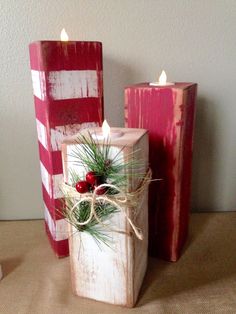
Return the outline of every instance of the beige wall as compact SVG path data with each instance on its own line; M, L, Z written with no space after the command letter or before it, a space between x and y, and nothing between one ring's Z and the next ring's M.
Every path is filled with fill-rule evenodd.
M60 31L64 26L73 40L98 40L103 42L104 54L105 99L106 115L112 125L123 125L123 89L126 84L155 79L163 67L172 81L191 81L199 83L199 91L195 143L193 181L193 208L197 210L236 210L236 150L235 129L236 105L235 101L236 65L236 1L232 0L180 0L176 1L128 0L83 0L49 0L32 1L28 0L0 0L0 23L1 34L0 65L0 123L1 137L0 192L0 219L25 218L37 218L43 215L40 184L39 164L37 147L33 100L29 67L28 48L29 42L41 39L58 39Z

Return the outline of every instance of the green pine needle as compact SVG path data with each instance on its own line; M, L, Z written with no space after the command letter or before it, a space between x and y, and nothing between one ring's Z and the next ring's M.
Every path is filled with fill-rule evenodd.
M103 183L108 183L123 189L124 191L127 190L128 176L142 176L140 169L143 169L143 161L136 161L135 152L127 156L128 161L124 163L123 157L122 153L125 147L121 148L112 160L109 159L111 148L110 141L106 140L99 146L88 131L88 136L80 135L78 138L78 146L76 145L74 150L70 155L76 160L72 162L84 167L83 168L87 171L93 171L101 178ZM71 210L74 205L74 200L67 198L65 207L63 213L67 221L73 225L79 232L87 232L92 236L98 245L104 244L110 246L111 242L108 232L104 226L99 224L97 220L93 217L89 223L82 226L76 223L75 220L80 223L85 221L89 218L91 207L88 201L81 202L73 211L73 217L71 217ZM112 216L119 211L115 206L105 202L100 201L95 203L95 211L99 219L107 224ZM70 174L73 187L79 181L84 180L84 178L80 178L78 174L74 170L70 170ZM110 188L105 192L108 194L115 194L118 192Z

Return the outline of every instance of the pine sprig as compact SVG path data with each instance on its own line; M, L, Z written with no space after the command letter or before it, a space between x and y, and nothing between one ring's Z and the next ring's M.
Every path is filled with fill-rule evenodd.
M143 176L146 174L139 171L143 168L144 161L140 160L136 161L134 157L138 150L126 155L127 160L124 164L123 154L122 154L126 146L122 147L112 159L110 159L111 146L109 140L104 140L101 145L97 145L96 141L93 138L89 132L88 136L80 135L77 142L81 145L75 146L74 150L70 155L75 159L73 162L81 166L86 170L95 172L99 176L103 177L103 181L106 182L107 180L112 184L124 188L127 182L127 178L132 172L132 176ZM82 146L81 143L85 143Z
M108 183L116 186L126 191L127 187L128 179L130 175L139 177L143 175L140 171L143 167L143 162L139 160L137 163L135 156L135 152L129 155L126 154L126 160L124 163L124 157L123 152L126 147L125 146L118 151L115 156L111 157L111 145L109 139L103 141L103 143L99 145L89 132L86 137L82 134L78 137L77 144L70 155L73 159L73 163L83 167L86 172L93 171L100 179L101 177L102 183ZM103 201L96 201L94 206L95 212L100 221L105 222L103 226L93 217L88 223L82 226L78 224L87 221L90 215L91 209L91 204L87 201L82 202L75 208L71 211L75 204L73 199L67 197L66 202L66 206L64 210L64 215L67 221L73 225L79 232L87 232L92 236L98 245L103 243L109 246L111 240L104 225L105 225L109 225L109 221L118 210L115 206ZM78 181L83 179L74 170L70 170L71 184L74 187ZM110 188L106 192L106 194L115 194L118 192Z
M98 243L103 243L109 246L110 241L110 237L106 234L106 230L101 226L99 226L97 220L93 217L88 224L81 226L74 221L81 222L79 223L86 221L89 217L91 209L90 202L86 201L83 202L73 210L73 213L71 213L71 210L74 205L74 203L71 199L67 199L67 204L63 211L64 216L67 221L71 224L80 232L86 232L90 234L94 239ZM96 214L101 221L104 222L114 214L118 212L117 208L107 203L104 204L98 201L95 205L95 210ZM72 214L75 217L71 217Z

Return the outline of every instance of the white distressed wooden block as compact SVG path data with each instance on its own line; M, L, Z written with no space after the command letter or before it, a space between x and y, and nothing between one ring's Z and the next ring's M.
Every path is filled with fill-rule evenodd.
M85 232L79 232L69 224L69 232L71 235L69 238L72 284L74 293L79 296L93 299L109 303L131 307L135 305L146 270L147 264L148 234L148 196L146 190L143 194L138 208L135 209L126 207L124 209L135 225L141 228L144 236L143 240L137 239L132 230L124 214L121 212L115 214L106 222L116 230L124 231L121 233L104 229L111 238L111 249L104 244L99 247L91 235ZM148 169L148 136L146 131L141 129L121 129L124 134L123 138L112 139L111 148L113 157L122 148L124 147L121 157L126 161L131 158L131 153L134 153L135 159L144 161L144 170ZM72 149L81 144L76 144L77 138L75 137L66 140L62 146L62 151L65 182L70 182L69 169L72 169L81 174L86 172L81 168L77 166L71 156ZM140 179L137 175L130 176L128 182L130 191L136 189L140 183Z

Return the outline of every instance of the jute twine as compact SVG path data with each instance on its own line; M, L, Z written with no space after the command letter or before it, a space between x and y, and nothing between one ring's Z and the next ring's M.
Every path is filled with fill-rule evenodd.
M110 184L105 183L100 185L95 188L93 192L81 194L73 187L67 184L63 183L62 188L65 198L71 199L75 202L73 206L69 212L69 219L72 224L76 226L82 226L87 225L93 218L99 223L112 231L123 233L125 232L116 230L105 224L101 220L96 213L96 203L102 202L103 204L108 203L114 206L124 214L127 220L135 234L138 239L143 240L143 233L141 229L136 226L128 215L127 208L131 208L135 209L140 205L143 197L143 193L147 188L151 180L152 173L150 168L149 169L139 187L133 192L125 192L117 186ZM86 221L80 222L76 219L76 215L74 215L74 212L81 203L86 201L90 204L90 215ZM102 195L98 195L96 191L102 188L111 188L117 193L110 195L106 193Z

